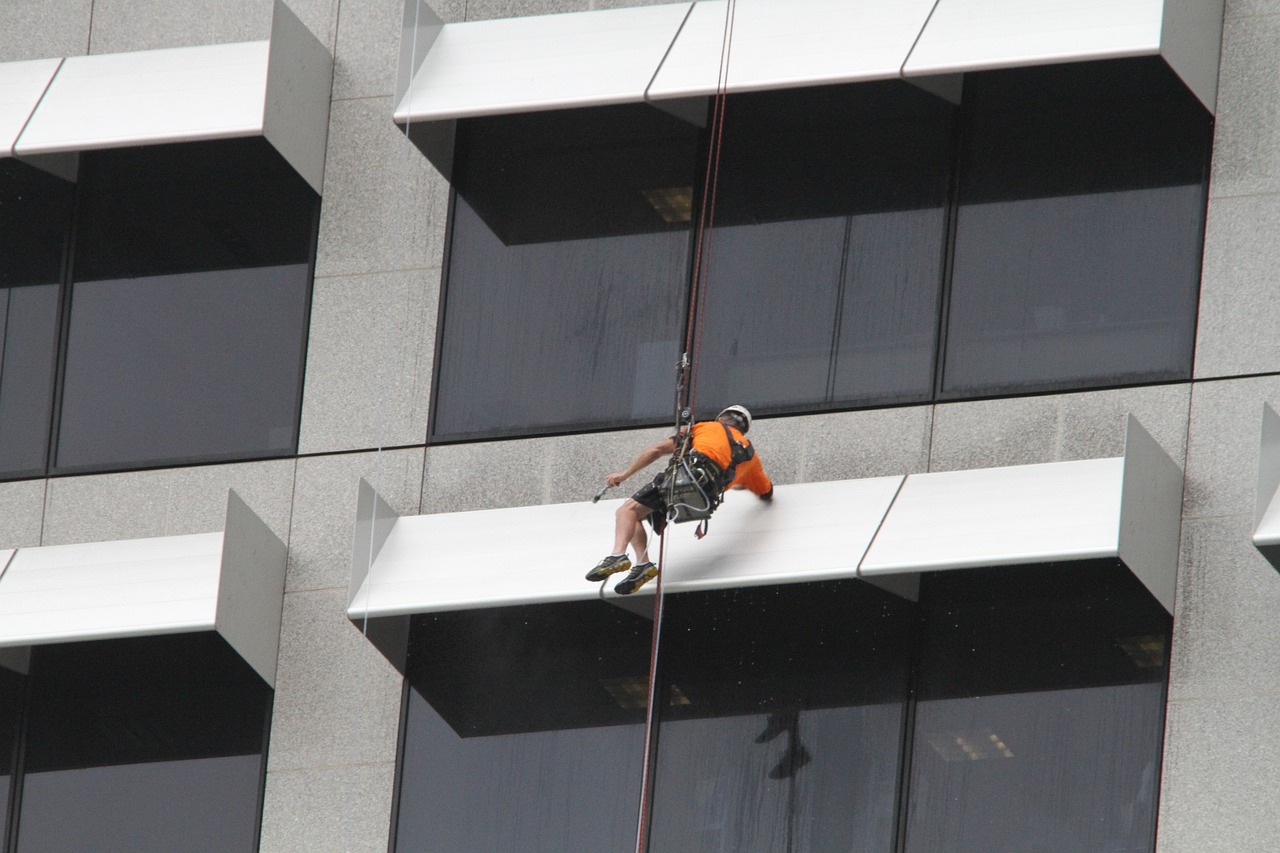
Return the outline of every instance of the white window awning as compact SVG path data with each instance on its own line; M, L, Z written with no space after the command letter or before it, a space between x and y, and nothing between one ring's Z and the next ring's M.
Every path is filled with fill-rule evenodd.
M0 158L13 156L14 144L63 60L55 58L20 62L0 63Z
M654 74L685 19L691 3L444 24L422 3L415 18L406 13L406 39L412 41L416 32L421 62L399 101L394 117L399 124L552 109L641 102ZM431 22L429 31L421 27L423 20ZM420 29L411 28L416 19Z
M1255 529L1252 539L1255 546L1276 569L1280 572L1280 416L1271 405L1263 403L1263 411L1257 492L1255 512Z
M1183 475L1179 467L1132 417L1128 419L1124 457L909 476L859 568L861 578L989 566L1055 563L1102 558L1119 558L1169 612L1173 613L1180 528Z
M899 78L902 65L934 5L934 0L803 0L799 2L759 2L737 0L724 85L727 92L738 92ZM716 94L718 90L728 2L724 0L700 0L654 76L647 96L652 100Z
M322 191L332 70L331 54L287 7L277 0L270 41L214 45L72 57L63 60L22 126L11 151L20 158L38 158L99 149L258 136L264 136L318 193Z
M902 70L907 78L1036 65L1143 56L1161 56L1212 113L1215 105L1223 10L1222 0L1034 0L939 0Z
M0 575L0 650L19 650L42 644L212 631L219 633L269 685L274 685L287 548L235 493L230 491L224 532L17 549L6 558L0 551L0 565L8 564Z
M1137 56L1162 56L1210 110L1214 110L1222 21L1222 0L1189 3L1182 0L743 0L735 3L725 85L729 93L900 78L941 93L958 91L947 83L967 71ZM647 101L681 115L700 115L680 104L718 91L728 1L721 0L446 24L421 0L406 0L395 121L402 125L445 123L464 117Z
M664 591L673 592L859 577L910 597L920 573L983 566L1057 563L1100 558L1119 558L1172 613L1179 541L1182 471L1134 419L1129 418L1125 456L1107 459L779 486L774 504L764 505L748 493L731 493L712 521L707 538L695 542L691 523L669 527L664 562ZM586 582L582 577L608 548L617 501L551 505L397 518L366 483L362 483L352 567L350 618L356 621L429 612L604 598L626 606L653 594L653 583L626 599Z

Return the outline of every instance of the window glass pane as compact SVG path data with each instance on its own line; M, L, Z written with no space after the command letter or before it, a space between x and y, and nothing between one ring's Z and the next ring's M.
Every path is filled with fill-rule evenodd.
M11 780L17 744L17 736L23 680L21 676L13 671L0 666L0 832L4 832L7 822ZM0 834L0 839L6 837Z
M256 851L265 751L265 730L272 692L221 638L211 633L47 646L34 650L31 675L33 685L17 850L21 853L74 853L86 850L123 850L160 853L175 851Z
M473 119L460 125L447 281L433 416L433 436L446 439L540 432L652 421L666 416L672 406L674 366L683 345L691 204L697 129L646 105Z
M0 478L41 475L45 472L55 369L59 293L73 194L71 185L12 159L0 159Z
M909 85L895 82L741 95L728 100L715 206L715 228L706 236L707 274L698 361L698 406L709 411L735 401L763 411L837 404L868 404L926 399L932 393L950 156L952 109L944 102Z
M951 395L1049 389L1187 378L1190 374L1204 218L1211 117L1160 60L1150 59L1011 70L966 76L965 102L969 117L962 161L943 390Z
M893 850L913 607L858 580L673 595L666 599L659 674L671 701L661 709L650 849L654 853L771 853L788 850L834 853Z
M921 596L925 622L911 771L906 850L966 853L1043 850L1061 853L1153 850L1161 752L1170 618L1124 567L1111 560L1100 562L939 573L923 577Z
M82 184L81 231L76 254L56 463L60 471L286 454L296 446L317 197L261 139L86 154Z
M413 617L408 666L408 703L404 724L394 849L416 853L509 853L563 853L569 851L628 853L634 849L639 801L650 634L649 621L613 605L596 602L511 607Z

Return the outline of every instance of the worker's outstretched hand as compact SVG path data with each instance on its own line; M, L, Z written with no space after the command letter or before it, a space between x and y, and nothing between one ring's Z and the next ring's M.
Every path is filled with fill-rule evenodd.
M620 486L627 478L624 472L615 472L606 476L605 481L610 488L614 488Z

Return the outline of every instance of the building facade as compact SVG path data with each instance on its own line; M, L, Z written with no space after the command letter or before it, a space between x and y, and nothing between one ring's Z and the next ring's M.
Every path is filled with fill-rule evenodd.
M649 629L621 609L493 612L413 617L403 660L393 663L348 615L361 478L401 517L577 503L667 430L671 356L687 329L696 217L712 148L705 130L641 103L461 118L447 160L396 111L403 93L404 0L290 0L296 18L333 59L320 167L265 128L221 140L83 151L73 184L54 159L4 158L5 335L0 342L0 553L229 531L227 492L233 490L287 549L278 645L268 686L207 633L41 645L0 676L0 722L14 733L6 850L142 849L136 839L71 832L66 805L132 783L170 792L174 814L205 797L193 849L284 851L601 849L633 844L645 721L626 674L647 667ZM1130 414L1184 474L1173 611L1169 613L1113 559L1090 560L1065 583L1045 567L926 577L916 604L854 580L672 596L668 735L657 747L651 849L1155 850L1164 853L1275 850L1280 576L1255 545L1264 404L1280 405L1280 314L1275 309L1280 180L1280 1L1225 0L1213 109L1154 57L975 72L958 104L897 79L731 95L701 329L700 411L741 400L759 411L751 434L785 501L787 486L1122 457ZM12 0L0 5L0 64L280 40L270 0ZM929 699L987 698L1009 719L1034 719L1045 777L1015 779L1051 798L1110 778L1041 821L984 813L1018 795L982 774L1024 748L981 719L964 724L991 744L929 742ZM440 0L432 9L450 24L654 5L645 2ZM722 778L751 772L725 758L740 743L756 743L761 788L716 787L687 768L725 761ZM992 284L1019 277L1072 299L1012 302ZM613 686L614 706L572 705L579 678ZM819 302L777 285L798 273L835 282ZM510 782L531 794L513 815L487 806ZM1047 198L1079 201L1043 217L1001 204ZM111 765L151 766L145 782L85 775ZM190 792L159 767L205 761ZM449 753L430 735L443 725L476 736ZM105 703L117 725L78 742ZM821 327L822 346L797 353L785 346ZM477 565L498 586L522 567ZM582 535L608 547L608 517ZM33 351L57 370L21 372ZM1078 314L1103 318L1055 338ZM877 649L850 660L822 649ZM748 672L751 691L723 687ZM565 666L535 667L543 650Z

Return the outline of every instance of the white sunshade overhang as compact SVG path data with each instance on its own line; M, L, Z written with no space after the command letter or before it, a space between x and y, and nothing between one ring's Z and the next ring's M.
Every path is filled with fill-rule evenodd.
M1276 569L1280 572L1280 416L1270 404L1264 403L1263 410L1254 531L1252 539L1255 546Z
M1132 417L1128 419L1124 457L986 469L910 475L860 566L860 576L869 580L880 576L992 566L1054 563L1103 558L1119 558L1170 614L1174 606L1183 478L1180 468Z
M988 566L1058 564L1101 558L1118 558L1170 613L1174 603L1182 487L1182 471L1134 419L1129 419L1124 457L986 469L779 486L774 504L765 506L748 493L730 493L701 542L694 541L692 524L670 526L665 550L664 591L674 592L857 577L911 598L921 573ZM625 598L587 582L582 577L608 547L617 501L573 503L397 518L367 483L362 482L352 566L350 618L356 622L422 613L604 598L624 606L647 609L654 583Z
M13 156L14 145L57 70L63 60L55 58L0 64L0 158Z
M725 91L739 92L899 78L903 63L933 8L935 0L801 0L797 2L757 2L737 0L725 70ZM655 76L648 92L649 100L714 95L719 87L728 0L699 0Z
M234 492L230 492L224 532L17 549L7 556L0 551L0 595L0 650L18 650L45 644L212 631L219 633L269 685L274 685L286 558L286 547Z
M959 90L949 83L968 71L1139 56L1162 56L1212 113L1215 107L1223 0L844 0L737 0L728 55L726 90L736 92L900 78L952 97ZM406 0L395 121L403 126L443 124L465 117L648 101L679 115L698 116L680 104L718 91L728 1L723 0L445 24L422 0Z
M73 57L62 60L59 67L21 129L11 150L17 157L34 159L100 149L259 136L264 136L318 193L322 190L333 61L327 50L283 2L276 2L271 40Z
M1162 56L1211 113L1215 108L1223 9L1223 0L994 0L939 0L901 72L907 78L1036 65L1145 56Z
M649 83L692 5L684 3L437 25L433 40L417 46L422 59L394 114L398 124L563 108L642 102ZM439 21L424 5L417 14ZM412 40L412 28L405 35Z

